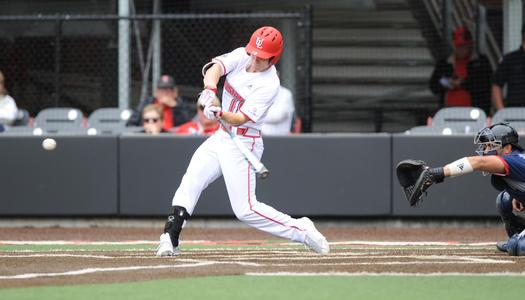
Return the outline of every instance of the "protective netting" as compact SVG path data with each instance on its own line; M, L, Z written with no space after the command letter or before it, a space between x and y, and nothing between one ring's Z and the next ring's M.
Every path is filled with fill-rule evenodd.
M115 16L78 16L13 16L0 18L0 27L3 33L0 37L0 69L4 73L9 94L15 98L19 107L28 110L33 117L45 107L79 107L86 116L99 107L119 107L119 39L119 18ZM304 12L294 13L225 13L217 14L191 13L164 15L139 15L121 19L129 22L130 107L134 107L142 97L152 94L152 82L161 74L168 74L174 77L181 93L187 101L194 101L198 92L202 89L201 67L213 57L246 45L253 31L259 27L267 25L279 28L284 36L286 48L281 61L278 65L282 84L292 90L298 107L304 107L300 103L307 102L309 81L305 79L309 74L307 42L309 23L304 20ZM154 74L153 62L156 58L160 63L159 74ZM159 22L160 30L153 39L155 22ZM161 46L159 51L155 53L154 43ZM304 109L298 109L299 114L304 113Z

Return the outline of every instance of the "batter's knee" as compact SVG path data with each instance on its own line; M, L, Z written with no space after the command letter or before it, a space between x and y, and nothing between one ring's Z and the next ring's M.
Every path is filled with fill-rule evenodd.
M245 223L250 223L250 221L254 219L254 212L249 209L234 209L234 213L237 219Z

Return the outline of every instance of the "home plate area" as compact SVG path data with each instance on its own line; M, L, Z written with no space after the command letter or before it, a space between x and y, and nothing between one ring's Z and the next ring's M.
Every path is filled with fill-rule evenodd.
M162 278L191 277L195 276L288 274L293 275L323 274L336 275L380 274L407 274L422 275L451 274L495 274L524 275L525 260L515 257L510 257L495 250L494 243L424 242L409 242L339 241L331 243L332 251L329 255L321 256L307 250L296 244L254 240L213 242L214 241L185 241L182 255L177 257L154 257L155 241L96 242L82 241L0 241L0 258L3 262L0 268L0 287L58 284L99 283L148 280ZM99 250L89 250L95 247ZM9 246L17 249L10 250Z
M496 250L495 243L506 238L501 226L466 228L424 228L366 227L337 227L327 224L320 229L330 242L331 252L323 257L307 250L300 244L288 242L250 228L187 228L182 235L182 255L178 257L155 257L160 228L116 228L108 227L78 228L0 228L0 287L128 282L173 278L232 275L331 275L347 276L374 275L421 275L431 276L473 274L481 276L496 274L501 275L525 276L525 259L521 257L511 257Z

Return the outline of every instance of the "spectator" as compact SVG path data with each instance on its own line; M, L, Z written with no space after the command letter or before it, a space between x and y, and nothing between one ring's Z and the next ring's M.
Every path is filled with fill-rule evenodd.
M12 125L16 119L18 110L14 99L9 95L5 87L5 78L2 72L0 70L0 125L2 125L2 129L6 125Z
M149 104L143 109L141 118L143 123L143 132L156 135L156 134L168 132L162 127L163 121L163 110L159 105L155 104Z
M179 95L179 91L173 78L168 75L162 75L158 82L154 97L148 97L140 102L127 123L128 126L140 126L142 122L141 118L144 107L149 104L158 104L162 109L163 119L163 123L162 125L163 129L169 131L178 126L190 120L193 114L188 104L186 104L182 97Z
M185 123L178 127L175 131L176 134L197 135L210 135L214 133L221 127L217 120L211 120L205 117L203 110L205 108L197 103L197 112L195 116L192 120ZM221 106L220 102L217 98L213 103L214 106Z
M519 49L516 50L505 55L496 70L492 86L492 101L497 111L504 107L519 106L525 106L525 27L525 23L522 28L522 43ZM504 102L503 87L507 84L507 94Z
M440 97L441 101L441 107L460 106L472 106L481 108L488 114L490 110L490 80L492 71L488 60L485 56L478 53L473 50L473 43L472 36L469 30L462 26L456 29L453 34L453 38L454 52L446 58L439 61L435 67L430 80L430 88L433 93Z
M295 111L293 96L290 90L286 88L281 85L276 96L274 98L274 102L268 110L262 129L262 133L265 135L286 135L290 133L292 126L293 118Z

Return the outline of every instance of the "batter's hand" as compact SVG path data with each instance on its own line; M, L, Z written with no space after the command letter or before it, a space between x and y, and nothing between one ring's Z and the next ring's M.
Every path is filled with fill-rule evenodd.
M216 98L216 90L212 89L206 88L199 94L198 103L200 105L204 107L211 106Z
M211 105L208 105L207 107L206 105L203 112L206 118L210 120L219 120L222 116L222 109L219 107Z

